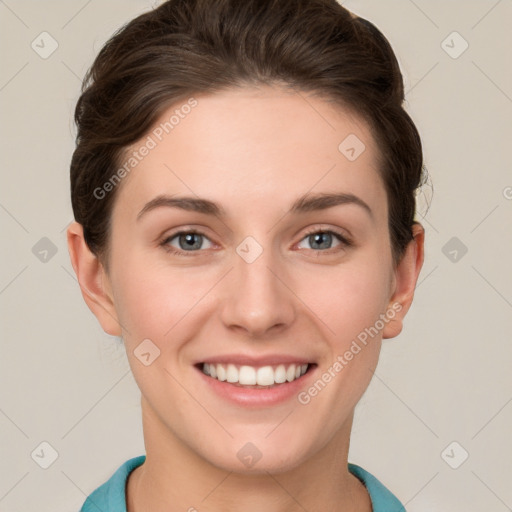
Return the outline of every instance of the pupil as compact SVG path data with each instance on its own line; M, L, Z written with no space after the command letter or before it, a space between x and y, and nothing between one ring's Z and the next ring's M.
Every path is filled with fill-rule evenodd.
M196 233L188 233L190 234L182 235L182 236L186 241L186 247L189 248L194 248L194 244L195 246L195 248L200 248L200 242L195 244L193 238L199 235L195 234Z
M319 233L311 236L314 240L314 244L315 243L319 240L320 240L320 248L324 248L322 249L328 248L329 244L330 236L332 236L328 233ZM324 241L323 245L321 241L323 237L327 237L327 241Z

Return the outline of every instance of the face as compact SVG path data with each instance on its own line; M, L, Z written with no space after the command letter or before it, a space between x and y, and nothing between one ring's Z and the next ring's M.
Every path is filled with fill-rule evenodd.
M173 440L202 460L231 471L281 471L298 466L348 436L354 407L369 384L388 322L401 307L392 301L397 279L391 255L386 194L377 166L378 149L364 120L316 96L268 87L231 90L196 98L194 108L182 108L186 101L169 109L142 140L131 146L128 157L138 150L141 157L120 184L112 215L108 285L133 374L140 389L148 435L160 441ZM181 114L166 131L162 127L177 108ZM262 457L252 469L250 457ZM328 194L339 195L327 202Z

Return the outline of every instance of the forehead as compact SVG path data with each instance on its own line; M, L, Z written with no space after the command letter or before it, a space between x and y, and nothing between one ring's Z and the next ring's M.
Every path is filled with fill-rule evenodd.
M131 158L134 164L123 180L117 203L128 208L142 207L145 202L161 193L196 195L261 213L262 204L279 208L305 192L346 191L363 197L366 202L385 203L385 193L377 165L378 149L367 124L358 116L333 103L307 93L267 86L232 89L207 95L198 95L175 104L164 112L145 136L128 148L123 158L125 163Z

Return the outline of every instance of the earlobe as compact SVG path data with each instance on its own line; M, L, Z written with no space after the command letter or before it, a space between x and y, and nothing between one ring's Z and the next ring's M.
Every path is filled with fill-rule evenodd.
M383 332L383 338L392 338L397 336L401 332L403 325L403 320L412 303L417 280L423 264L424 258L424 229L420 223L414 223L412 227L413 239L408 245L401 260L398 264L395 270L393 292L388 305L388 316L390 320L385 326Z
M118 320L109 284L109 280L104 268L100 261L91 251L87 245L84 238L82 225L74 221L67 229L67 241L71 262L79 283L82 295L87 305L99 321L104 331L108 334L115 336L122 336L121 327Z

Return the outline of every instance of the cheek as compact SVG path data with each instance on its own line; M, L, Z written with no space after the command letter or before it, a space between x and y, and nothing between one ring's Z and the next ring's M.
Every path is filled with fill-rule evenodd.
M381 345L381 318L388 305L389 293L390 268L383 257L369 255L356 263L338 268L322 275L317 274L314 283L301 288L301 296L315 314L316 326L323 329L326 348L319 365L317 379L299 395L298 400L308 411L317 410L317 416L324 417L324 440L328 440L345 420L348 413L357 403L368 386L378 362ZM313 413L310 421L315 421Z
M174 378L177 361L193 330L191 326L194 322L194 307L208 289L207 282L183 274L179 269L159 268L150 265L145 258L138 259L134 255L117 276L116 285L116 308L119 319L123 327L123 338L127 354L134 377L143 394L156 410L168 410L174 413L187 406L189 398ZM144 356L147 352L149 356L144 363Z
M387 306L389 297L389 282L390 278L389 269L385 267L375 259L371 265L368 261L361 261L345 267L342 265L336 269L332 268L327 272L314 276L314 281L311 280L311 274L306 282L308 285L303 284L299 295L317 316L326 326L326 337L341 349L364 329L374 325L380 314L384 312Z
M151 264L151 259L134 254L131 258L125 260L120 272L116 275L115 290L116 310L124 332L123 336L126 343L132 346L147 338L155 341L162 350L170 345L167 341L182 328L182 320L186 318L185 324L194 313L194 309L204 298L216 276L211 272L207 274L188 269ZM176 348L176 342L171 345Z

